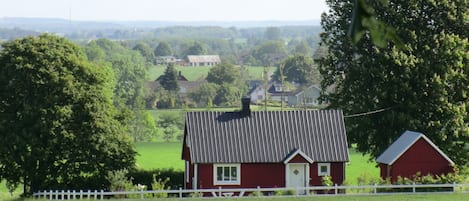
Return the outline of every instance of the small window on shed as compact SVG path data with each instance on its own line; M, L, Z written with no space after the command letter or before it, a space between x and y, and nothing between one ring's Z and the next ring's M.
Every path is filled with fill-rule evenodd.
M330 176L330 163L318 163L318 176Z

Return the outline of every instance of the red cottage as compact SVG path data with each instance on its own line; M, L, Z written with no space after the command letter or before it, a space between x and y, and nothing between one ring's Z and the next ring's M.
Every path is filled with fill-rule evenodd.
M383 179L390 178L392 182L396 182L398 176L410 178L410 180L418 171L423 175L439 175L453 172L452 166L454 165L453 161L440 150L436 145L431 142L431 140L421 133L410 131L406 131L377 158L377 162L379 163L380 170L380 174Z
M188 112L185 119L185 126L182 158L185 162L185 188L189 189L236 188L301 187L317 185L321 185L321 176L330 175L334 183L341 184L345 178L345 163L349 160L348 156L347 141L342 112L338 110L267 111L250 112L249 98L244 98L242 111L236 112Z

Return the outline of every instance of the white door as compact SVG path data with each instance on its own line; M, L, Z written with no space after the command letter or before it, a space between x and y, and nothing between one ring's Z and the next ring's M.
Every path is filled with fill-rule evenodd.
M307 164L296 164L292 163L294 164L287 164L287 187L291 187L295 188L302 187L306 187L307 185L307 174L309 167ZM299 190L298 194L305 194L305 190L304 189L300 190Z

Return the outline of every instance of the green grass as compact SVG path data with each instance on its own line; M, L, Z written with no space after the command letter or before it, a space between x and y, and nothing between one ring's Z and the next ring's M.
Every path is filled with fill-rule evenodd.
M139 155L136 158L137 167L143 169L148 169L172 168L178 170L184 170L184 162L181 158L182 143L178 142L168 142L170 143L162 142L140 142L136 144L136 148Z
M277 201L312 201L310 200L319 201L373 201L377 200L382 201L467 201L469 197L469 194L423 194L411 195L405 194L407 195L394 195L366 196L319 196L297 197L284 197L274 198L270 197L252 198L246 198L240 199L246 201L264 201L268 200ZM183 200L200 201L207 200L207 198L178 199L172 198L166 199L145 199L150 201L157 200L161 200L174 201ZM239 201L239 198L212 198L209 200L218 201ZM24 200L20 199L14 201L33 201L33 199L28 199ZM114 201L125 201L122 199L111 199ZM130 200L135 201L141 199L130 199ZM129 201L128 198L124 200Z
M346 183L350 185L358 185L357 181L358 177L371 179L372 178L379 178L380 173L379 169L374 161L370 162L369 160L370 156L368 155L364 155L356 151L354 148L350 148L349 151L349 157L350 161L347 165L346 170Z
M182 75L186 77L189 81L195 81L199 79L204 79L207 75L211 67L194 67L176 66L177 71L181 71ZM148 72L148 81L152 81L156 80L159 76L163 74L166 68L166 66L160 65L152 67L151 67ZM261 80L262 78L262 73L264 69L263 67L250 67L252 66L248 67L247 66L250 78L250 79L254 79ZM275 71L275 67L268 67L268 71L273 72Z

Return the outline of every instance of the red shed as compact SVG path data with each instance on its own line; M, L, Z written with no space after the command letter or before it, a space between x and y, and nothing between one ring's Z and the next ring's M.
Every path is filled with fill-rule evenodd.
M251 112L249 106L250 99L243 99L243 110L236 112L190 112L186 113L182 158L185 162L185 188L202 189L221 188L292 187L302 187L316 185L321 185L321 176L330 175L334 183L341 184L345 178L345 163L349 160L348 155L347 142L342 111L338 110L267 111L261 111Z
M380 170L380 174L383 179L390 178L392 182L396 181L398 176L405 177L411 179L418 171L423 175L436 175L447 174L453 172L452 167L455 163L447 156L428 138L422 133L410 131L406 131L377 158L377 162L379 163Z

